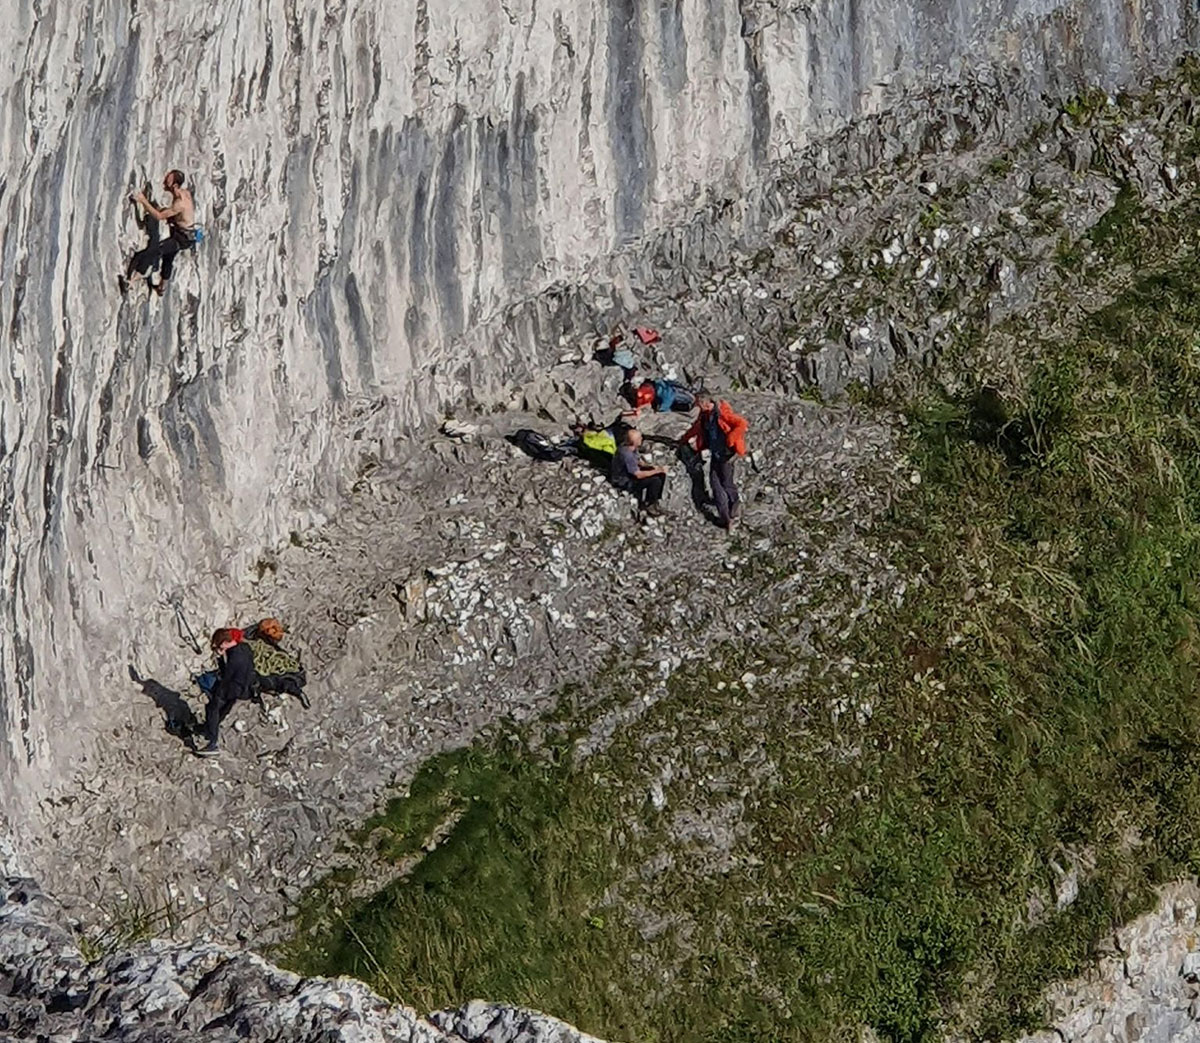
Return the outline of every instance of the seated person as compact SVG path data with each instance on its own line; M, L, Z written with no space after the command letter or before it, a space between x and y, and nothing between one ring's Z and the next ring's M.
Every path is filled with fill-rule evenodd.
M640 515L660 516L662 512L659 502L664 492L667 470L662 467L656 467L640 457L638 450L642 442L642 433L633 427L624 432L611 466L611 480L616 487L633 493L636 497Z
M265 692L289 694L297 697L307 709L310 703L303 689L306 682L306 673L298 657L285 650L280 643L286 630L278 619L268 617L244 630L230 630L251 652L255 676L251 695L246 697L261 701L258 693ZM208 671L193 677L193 681L205 692L211 694L218 681L218 671Z

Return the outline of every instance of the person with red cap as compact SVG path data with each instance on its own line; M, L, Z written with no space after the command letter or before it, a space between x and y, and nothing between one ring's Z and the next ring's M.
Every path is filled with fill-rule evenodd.
M244 632L234 628L222 628L213 632L211 646L217 660L217 680L209 695L205 717L205 734L208 745L196 751L200 756L214 757L219 754L218 736L220 723L238 699L248 699L252 697L255 673L253 656L250 647L243 642Z
M651 408L656 412L666 412L670 411L688 413L695 407L695 397L693 392L684 385L676 381L663 378L645 380L635 387L632 383L627 382L622 388L622 394L639 416L643 409Z

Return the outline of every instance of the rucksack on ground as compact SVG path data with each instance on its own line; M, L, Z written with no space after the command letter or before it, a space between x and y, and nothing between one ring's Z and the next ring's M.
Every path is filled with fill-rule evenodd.
M581 443L584 448L590 451L607 455L615 455L617 447L615 438L610 430L585 430L581 436Z
M303 690L307 679L299 657L260 637L249 637L243 642L250 648L257 680L256 687L258 691L292 695L298 698L307 707L308 701Z
M509 436L509 441L531 457L538 460L547 461L558 461L571 454L571 447L558 444L539 432L529 429L520 429L513 434Z

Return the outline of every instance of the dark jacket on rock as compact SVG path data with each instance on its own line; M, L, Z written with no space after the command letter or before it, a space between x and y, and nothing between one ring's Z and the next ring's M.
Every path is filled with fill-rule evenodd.
M223 657L218 657L218 671L219 677L215 691L221 704L229 704L237 700L251 698L255 677L254 661L251 648L245 642L239 642L227 651Z
M210 747L216 748L220 723L237 701L253 698L255 675L253 655L248 645L240 641L217 658L218 679L209 696L206 711L204 732Z

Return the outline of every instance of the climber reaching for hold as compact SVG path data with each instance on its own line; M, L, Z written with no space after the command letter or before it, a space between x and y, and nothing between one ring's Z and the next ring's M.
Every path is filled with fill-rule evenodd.
M148 246L133 254L127 267L123 290L135 274L148 279L151 268L159 267L160 276L158 284L150 284L160 296L165 292L167 282L171 277L175 256L182 250L190 249L196 245L195 207L191 193L184 185L184 173L174 168L164 178L163 187L171 196L171 202L163 209L158 208L140 191L131 195L131 201L143 208L147 216L145 224L148 236ZM159 221L168 222L169 233L166 239L160 238Z

